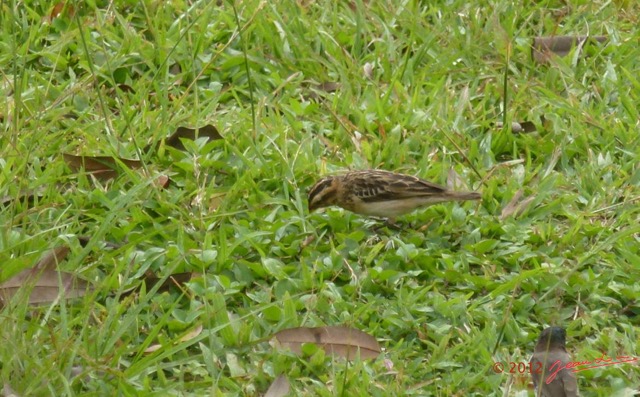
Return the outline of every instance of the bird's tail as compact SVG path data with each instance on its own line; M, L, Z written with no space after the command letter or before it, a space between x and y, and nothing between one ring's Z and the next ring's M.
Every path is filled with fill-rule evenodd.
M453 200L465 201L466 200L480 200L481 198L481 194L477 192L466 192L454 191L450 191L449 193L448 191L448 196Z

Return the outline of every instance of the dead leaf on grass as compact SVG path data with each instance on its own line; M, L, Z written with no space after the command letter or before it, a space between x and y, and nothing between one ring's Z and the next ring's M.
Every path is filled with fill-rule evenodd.
M590 42L594 42L603 43L607 41L607 36L550 36L548 37L535 37L533 40L531 52L533 60L538 63L548 63L551 58L555 55L556 56L564 57L570 53L573 47L578 46L580 51L584 45Z
M460 175L452 168L450 168L448 173L446 185L449 190L455 190L466 191L470 190L466 183Z
M153 353L158 350L162 348L162 345L160 344L155 344L151 345L142 352L145 354L149 354Z
M217 129L217 128L212 125L206 125L202 127L194 129L186 127L178 127L174 133L169 137L165 139L165 145L180 150L185 150L185 147L181 139L197 140L195 139L205 137L212 141L215 140L219 140L224 139ZM143 151L147 152L158 149L159 143L147 145Z
M63 12L66 11L67 16L70 18L74 17L75 11L73 4L68 4L64 1L59 1L61 2L56 3L52 9L49 15L49 21L53 21L56 18L60 17Z
M5 383L2 389L2 396L5 397L20 397L13 389L9 383Z
M287 395L290 391L290 384L286 376L281 374L276 378L265 393L264 397L282 397Z
M274 335L275 338L280 345L290 350L299 355L302 353L302 345L308 343L314 343L324 350L329 354L334 354L345 359L350 360L354 359L359 352L361 358L364 359L376 358L381 351L380 347L375 338L360 330L343 326L327 326L314 328L304 327L300 327L282 330Z
M111 157L109 156L78 156L64 153L63 155L65 161L74 172L79 172L83 170L89 174L93 175L98 179L104 181L118 177L119 162L132 169L136 169L142 167L142 162L138 160L131 160Z
M522 214L526 210L529 205L535 198L535 196L531 196L527 197L523 200L519 200L523 197L523 190L521 189L515 193L513 197L510 201L503 209L500 216L500 220L503 220L507 218L512 216L516 217Z
M204 325L200 324L199 325L195 327L191 330L178 339L178 342L185 342L191 340L195 338L201 334L203 330L203 326Z
M312 100L316 99L320 97L325 93L333 93L337 91L341 87L340 83L334 82L324 82L322 83L309 85L309 93L305 95L306 99Z
M40 304L54 302L61 294L64 299L81 297L91 290L89 283L83 280L78 278L75 274L58 270L58 263L64 260L70 251L70 248L66 246L60 246L46 253L32 268L24 270L8 280L0 284L0 306L3 306L24 287L33 286L28 296L29 304Z
M168 175L160 175L155 179L154 184L159 187L164 188L168 187L171 181Z
M35 191L37 190L32 190L19 195L12 196L8 195L0 199L0 206L5 207L13 203L17 203L26 204L27 207L30 207L34 205L35 201L41 199L44 195L43 190Z

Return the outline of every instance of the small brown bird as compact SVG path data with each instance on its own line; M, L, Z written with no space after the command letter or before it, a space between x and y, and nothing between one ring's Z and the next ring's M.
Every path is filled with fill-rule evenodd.
M433 204L448 201L479 200L482 196L476 192L459 192L449 190L445 187L411 176L380 170L351 171L343 175L325 177L317 182L310 190L308 196L309 211L335 205L358 214L387 218L392 222L396 217Z
M549 397L577 397L578 393L577 382L575 374L572 370L566 368L567 364L571 362L571 358L565 348L566 338L566 331L560 327L549 327L542 331L535 347L533 356L530 361L530 367L535 390L536 396Z

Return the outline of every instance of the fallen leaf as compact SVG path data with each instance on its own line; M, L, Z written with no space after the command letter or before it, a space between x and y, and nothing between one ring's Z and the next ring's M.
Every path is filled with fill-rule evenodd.
M449 190L470 190L465 182L459 174L452 168L450 168L448 173L446 185Z
M29 207L34 204L36 199L42 198L45 195L40 191L33 190L33 191L26 192L22 194L14 196L8 195L0 199L0 206L5 207L12 203L16 202L24 204L25 203Z
M340 87L340 83L334 82L325 82L320 84L310 85L309 87L311 92L306 95L306 99L312 100L320 97L322 93L332 93L337 91Z
M169 67L169 73L175 75L182 73L182 69L180 64L179 63L175 63Z
M20 397L12 388L9 383L5 383L2 389L2 396L5 397Z
M213 125L206 125L200 128L193 129L185 127L179 127L170 137L165 140L165 145L172 147L178 150L185 150L185 146L180 139L185 139L194 140L202 137L206 137L210 140L219 140L223 138L218 131ZM148 145L145 149L146 152L152 148L157 148L158 144L154 145Z
M523 190L521 189L515 193L513 197L510 201L503 209L500 216L500 220L503 220L511 216L517 217L523 213L531 202L535 199L535 196L529 196L523 200L519 200L523 197Z
M310 235L304 239L300 246L300 251L304 250L307 246L308 246L315 240L315 236L314 235Z
M357 131L354 131L353 136L351 136L351 140L353 143L357 152L357 153L361 153L362 149L361 144L363 137L361 133Z
M70 251L70 248L66 246L60 246L46 253L36 264L33 268L23 270L15 276L0 284L0 306L3 306L24 287L33 285L28 298L30 304L50 303L54 301L62 294L64 299L69 299L83 296L90 290L89 283L79 278L74 274L62 271L58 271L58 263L64 260Z
M573 47L577 45L581 47L589 41L595 41L601 43L607 42L607 36L551 36L549 37L535 37L533 40L531 53L534 61L538 63L547 63L552 57L554 55L562 57L569 54Z
M287 395L290 391L290 384L286 376L281 374L275 379L268 389L264 395L264 397L282 397Z
M153 353L163 347L159 344L155 344L150 346L142 352L145 354L149 354Z
M131 93L135 94L135 89L130 86L126 84L117 84L116 88L120 89L121 90L126 93Z
M85 368L81 366L72 366L70 372L71 378L77 377L81 375L85 372Z
M154 184L157 186L162 188L166 188L170 184L170 180L169 176L165 175L160 175L155 179Z
M378 128L378 132L383 141L386 141L387 137L386 136L386 131L384 126L382 123L378 122L377 124Z
M500 216L500 220L503 220L512 215L515 211L517 204L522 196L523 194L523 190L521 189L516 192L512 198L503 209Z
M318 84L314 87L319 90L330 93L337 91L340 87L340 83L334 82L324 82L319 84Z
M525 211L531 203L535 200L535 196L529 196L523 200L517 205L514 214L515 218L516 217L520 215L525 212Z
M63 153L65 161L74 172L79 172L82 170L94 176L98 179L103 181L115 178L118 174L118 162L122 163L126 166L133 169L141 167L142 163L137 160L118 159L108 156L79 156Z
M178 339L178 342L185 342L193 339L200 335L203 330L203 328L202 324L200 324L188 332Z
M73 6L74 5L69 4L67 5L65 1L61 1L57 3L56 3L52 9L52 10L49 15L49 21L53 21L53 20L61 15L65 9L66 9L68 17L70 18L74 16L75 10Z
M363 73L365 77L371 79L373 76L374 63L368 62L364 64L363 69Z
M282 330L274 335L279 344L299 355L302 353L302 345L306 343L314 343L327 352L351 360L356 356L359 350L361 359L377 358L381 350L379 345L375 338L359 330L342 326L326 326L313 328L305 327L300 327Z

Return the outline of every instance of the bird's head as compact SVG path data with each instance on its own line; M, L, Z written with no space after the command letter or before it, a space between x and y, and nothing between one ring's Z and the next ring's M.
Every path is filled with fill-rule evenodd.
M308 203L309 213L317 209L334 205L338 199L339 177L335 176L330 176L321 179L309 190L308 197Z
M554 347L559 346L564 347L566 342L566 332L564 328L555 326L550 327L542 331L538 340L538 346L543 347Z

